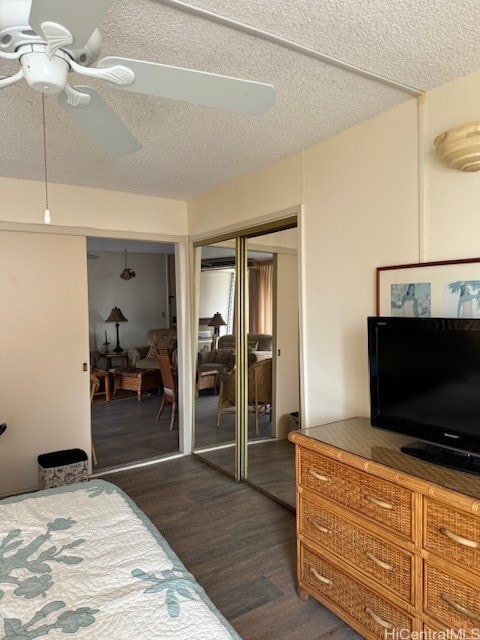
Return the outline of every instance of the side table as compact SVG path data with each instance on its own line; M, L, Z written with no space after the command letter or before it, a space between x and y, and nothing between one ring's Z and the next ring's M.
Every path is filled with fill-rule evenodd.
M91 372L91 374L101 381L103 380L104 390L102 391L97 391L94 396L101 395L105 394L105 399L108 403L111 399L110 374L108 371L94 369Z
M138 401L142 401L142 394L149 390L158 388L160 383L160 373L158 369L150 369L130 368L117 369L113 374L114 384L114 397L119 390L128 390L136 392Z
M97 367L98 360L105 359L106 361L106 368L107 370L115 366L113 362L116 359L121 361L120 366L126 367L128 364L128 352L112 352L108 353L99 353L94 355L92 366Z

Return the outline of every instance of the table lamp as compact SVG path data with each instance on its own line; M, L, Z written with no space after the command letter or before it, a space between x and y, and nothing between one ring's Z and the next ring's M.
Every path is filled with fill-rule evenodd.
M226 326L226 323L219 312L216 312L210 321L207 326L214 326L214 331L211 348L212 350L217 349L218 343L219 334L219 330L220 326Z
M107 323L115 323L116 329L117 345L113 352L122 352L123 350L119 344L119 323L128 321L124 316L120 309L118 307L114 307L111 311L110 314L106 320Z

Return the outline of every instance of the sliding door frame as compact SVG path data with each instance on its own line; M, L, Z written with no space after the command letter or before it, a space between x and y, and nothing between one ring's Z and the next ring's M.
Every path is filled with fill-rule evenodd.
M248 462L247 452L248 446L248 393L247 370L247 330L249 321L247 271L247 241L252 238L293 228L298 228L298 214L272 221L192 242L192 247L194 254L193 262L195 269L192 280L195 284L192 326L192 354L197 354L198 317L199 303L200 261L196 250L202 247L226 241L235 241L235 266L236 270L235 291L235 341L237 357L236 362L236 401L235 428L235 465L234 480L239 481L246 480L248 472L247 466ZM195 456L210 464L199 452L195 452L195 419L192 419L192 449ZM219 467L212 465L220 471L230 476L228 472ZM196 372L194 365L191 369L194 377ZM195 400L191 399L194 407Z

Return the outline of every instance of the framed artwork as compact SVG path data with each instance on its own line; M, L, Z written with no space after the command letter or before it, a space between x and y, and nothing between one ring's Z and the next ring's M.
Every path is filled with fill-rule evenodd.
M418 263L378 267L376 271L376 314L382 316L428 317L480 318L480 258Z

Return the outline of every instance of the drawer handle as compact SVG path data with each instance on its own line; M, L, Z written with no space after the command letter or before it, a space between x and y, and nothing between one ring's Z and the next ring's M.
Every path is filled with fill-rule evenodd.
M480 543L463 537L455 533L444 527L439 529L440 533L461 545L471 548L476 549L480 549Z
M329 534L331 531L316 521L313 517L309 517L308 520L309 524L310 524L318 530L323 533Z
M442 592L441 598L449 605L457 611L467 616L476 621L480 621L480 614L470 610L462 605L459 604L454 601L446 594Z
M372 553L366 550L365 555L366 557L371 560L376 564L383 569L387 571L394 571L394 566L387 563L378 558Z
M309 475L310 475L316 479L321 481L324 482L331 482L331 478L328 477L319 473L313 469L309 469Z
M390 630L394 628L393 624L389 622L384 620L380 617L369 607L368 607L364 610L367 615L368 615L378 624L385 629L386 629Z
M388 510L392 510L394 509L394 505L388 502L382 500L370 495L364 495L365 499L370 502L379 507Z
M309 567L310 571L314 576L317 580L327 585L331 585L332 581L319 573L314 567Z

